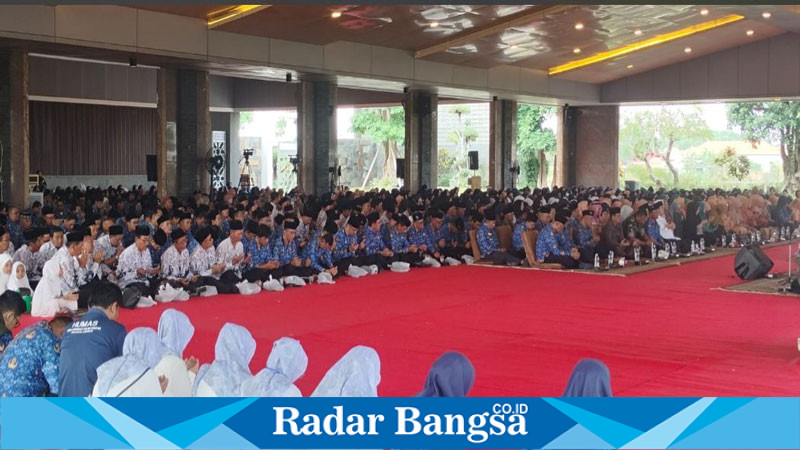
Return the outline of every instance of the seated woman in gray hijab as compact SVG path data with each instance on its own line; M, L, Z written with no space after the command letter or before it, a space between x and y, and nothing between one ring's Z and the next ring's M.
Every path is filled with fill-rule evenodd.
M451 351L443 354L435 361L428 374L423 390L417 394L417 397L465 397L469 392L474 382L475 372L473 365L465 356L460 353Z
M155 372L160 376L164 376L170 381L163 396L170 397L190 397L199 365L197 359L193 357L184 360L183 353L186 347L192 338L195 330L188 317L182 312L172 309L167 309L161 315L158 326L158 335L164 347L164 353L162 358L155 368Z
M266 368L261 370L258 374L243 382L241 386L241 397L302 397L301 392L293 383L305 373L308 363L308 358L299 341L286 337L275 340L267 361Z
M330 368L310 397L377 397L377 387L380 382L380 360L376 351L370 347L362 346L355 346Z
M168 384L168 380L164 377L159 377L153 369L161 359L164 351L160 340L156 332L149 328L136 328L125 336L122 356L114 358L102 364L97 370L97 380L92 393L92 397L161 397Z
M198 372L193 388L193 396L200 397L239 397L241 390L241 384L252 377L249 364L255 352L256 343L249 331L244 327L227 322L220 331L215 347L215 360L209 365L203 365Z
M610 372L606 365L601 361L594 359L583 359L576 364L571 374L565 390L562 397L612 397L612 392L610 382Z

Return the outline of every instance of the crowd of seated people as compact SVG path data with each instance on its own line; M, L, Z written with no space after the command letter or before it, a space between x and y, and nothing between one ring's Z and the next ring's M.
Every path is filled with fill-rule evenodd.
M0 203L0 289L23 293L34 316L45 318L86 308L90 288L103 279L119 284L125 295L124 307L151 306L156 301L187 300L190 296L275 291L312 282L333 284L340 276L361 277L389 270L402 273L413 267L436 267L476 262L509 265L551 264L566 268L590 268L608 255L653 257L652 250L690 252L693 244L713 246L731 242L745 242L756 229L766 237L782 235L800 219L800 202L774 190L627 190L592 187L460 191L424 188L415 194L404 190L338 191L319 196L255 188L248 192L226 189L180 199L173 197L157 198L154 188L102 188L45 190L43 204L35 202L30 210ZM526 253L523 236L530 230L539 235ZM502 245L498 232L502 227L511 237Z
M213 362L201 365L195 357L186 357L184 353L194 334L194 328L187 315L174 309L167 309L162 313L156 329L141 327L127 332L118 321L122 299L122 289L108 281L101 281L91 289L88 314L74 321L64 315L34 324L21 331L7 345L0 363L0 397L16 396L176 397L301 397L302 393L294 383L306 372L309 360L300 342L290 337L279 338L271 346L265 367L253 375L250 364L258 345L247 328L227 322L218 333ZM351 349L330 368L309 396L314 397L376 397L381 379L379 354L371 347L357 346ZM417 397L462 397L469 394L475 379L475 369L467 357L457 352L446 352L434 362ZM563 395L571 397L611 396L609 369L600 361L585 358L577 364L570 377ZM8 291L0 295L0 310L5 328L12 329L17 326L24 304L19 293Z

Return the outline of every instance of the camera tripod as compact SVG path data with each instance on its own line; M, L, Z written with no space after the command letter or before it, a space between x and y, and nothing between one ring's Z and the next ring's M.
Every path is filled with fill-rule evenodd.
M251 167L249 161L249 155L245 153L243 157L244 163L242 166L240 173L240 177L238 185L238 189L240 192L245 191L249 191L251 187Z

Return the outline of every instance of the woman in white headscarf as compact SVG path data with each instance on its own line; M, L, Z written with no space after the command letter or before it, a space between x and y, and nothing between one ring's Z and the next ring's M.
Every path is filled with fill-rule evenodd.
M242 383L241 390L241 396L246 397L302 397L301 392L293 383L305 373L308 363L308 358L299 341L286 336L275 341L267 361L266 368L261 370L258 374Z
M31 289L27 275L27 270L22 262L14 262L12 265L12 269L10 277L7 284L7 289L19 293L21 288L31 291Z
M249 331L244 327L227 322L220 331L215 347L215 360L209 365L203 365L198 372L193 388L193 394L197 397L239 397L241 390L241 384L252 376L249 364L255 352L256 343Z
M164 348L164 355L155 368L156 375L164 376L170 381L164 393L164 397L190 397L197 372L198 364L196 358L183 359L183 352L193 336L195 330L188 317L182 312L172 309L167 309L161 315L158 326L158 334Z
M123 346L123 354L104 363L97 368L97 380L92 393L92 397L161 397L168 384L169 380L159 377L153 369L161 359L164 351L163 347L157 333L149 328L140 327L133 330L126 336Z
M7 290L7 286L11 276L13 262L12 261L12 257L7 253L2 253L0 256L0 295Z
M326 374L310 397L377 397L377 387L380 382L380 360L376 351L370 347L362 346L356 346L346 353Z
M51 259L44 264L42 277L35 290L32 298L31 313L33 317L51 317L62 311L76 311L78 307L77 302L77 294L72 294L72 298L63 298L61 295L61 280L62 276L59 264L56 259Z

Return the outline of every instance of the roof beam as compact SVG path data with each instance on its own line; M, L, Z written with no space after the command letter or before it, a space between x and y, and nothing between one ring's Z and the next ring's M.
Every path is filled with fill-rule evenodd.
M263 10L268 8L272 5L235 5L228 7L209 13L207 17L207 25L209 29L213 29Z
M478 39L498 34L511 27L528 24L532 21L548 15L554 14L565 11L574 7L574 5L540 5L532 8L491 22L482 26L468 29L444 40L430 46L416 50L414 56L416 58L423 58L427 56L441 52L449 48L459 46Z

